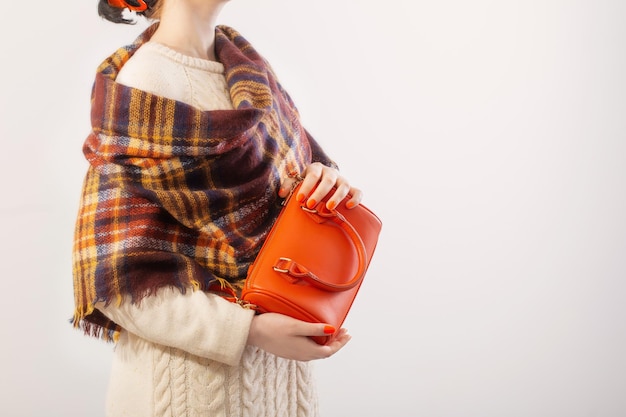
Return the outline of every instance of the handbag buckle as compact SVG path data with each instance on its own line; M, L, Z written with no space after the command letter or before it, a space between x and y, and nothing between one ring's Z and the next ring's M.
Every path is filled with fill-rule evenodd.
M282 268L278 265L282 263L286 263L287 265L291 264L292 260L290 258L282 257L281 258L280 257L274 266L273 265L273 270L280 273L287 273L289 272L289 268Z

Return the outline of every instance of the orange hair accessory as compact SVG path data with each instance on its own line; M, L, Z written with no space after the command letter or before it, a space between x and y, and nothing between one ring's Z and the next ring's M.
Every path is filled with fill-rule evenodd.
M128 2L124 0L107 0L109 5L113 7L122 8L127 8L132 11L139 12L145 11L148 7L144 0L136 0L139 4L139 6L135 6L128 4Z

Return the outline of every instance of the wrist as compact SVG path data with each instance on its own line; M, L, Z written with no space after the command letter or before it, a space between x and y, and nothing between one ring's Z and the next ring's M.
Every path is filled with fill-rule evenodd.
M249 345L258 347L258 336L259 330L258 321L259 315L255 315L251 320L246 344Z

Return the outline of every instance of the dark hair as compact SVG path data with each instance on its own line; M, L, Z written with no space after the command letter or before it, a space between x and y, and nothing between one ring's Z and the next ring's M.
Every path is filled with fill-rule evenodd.
M99 0L98 7L98 14L105 19L114 23L136 24L137 20L136 18L128 18L125 13L126 9L111 6L108 2L108 0ZM135 12L137 15L149 18L153 16L157 8L156 6L159 0L144 0L148 7L144 12ZM139 6L140 4L135 0L126 0L131 6Z

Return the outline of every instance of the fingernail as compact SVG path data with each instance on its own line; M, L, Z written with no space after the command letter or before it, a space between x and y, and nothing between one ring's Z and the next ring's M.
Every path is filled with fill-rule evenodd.
M310 209L314 207L317 203L315 199L309 199L307 203L307 207Z
M327 325L324 328L324 333L327 334L331 334L335 333L336 329L333 326Z
M296 198L296 201L300 203L303 201L305 197L304 194L300 193L299 193Z
M356 204L354 202L350 201L347 204L346 202L346 206L349 210L350 209L356 206Z
M327 206L328 210L332 210L336 207L336 203L333 201L329 201L327 204Z

